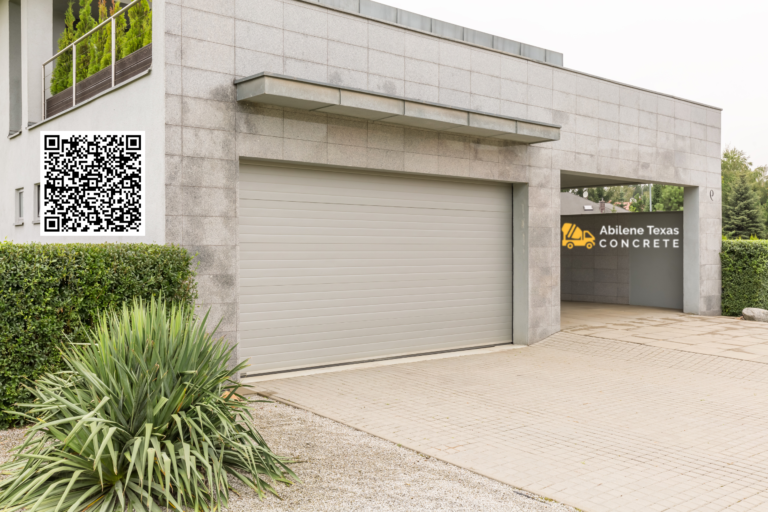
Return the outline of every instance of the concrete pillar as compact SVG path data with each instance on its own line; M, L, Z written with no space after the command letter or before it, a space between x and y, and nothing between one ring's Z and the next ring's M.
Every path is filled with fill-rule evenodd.
M530 344L529 329L529 258L529 185L525 183L513 184L513 321L513 344L520 345L526 345Z
M699 199L700 187L684 187L683 234L683 255L684 261L683 292L683 311L687 313L700 314L701 279L700 237L700 203Z
M684 313L713 316L721 314L721 263L720 259L721 237L721 200L719 187L684 187L684 239L683 243L684 255Z
M513 344L529 345L542 340L560 330L560 253L559 249L560 219L559 194L559 170L529 166L530 183L513 184Z
M21 5L22 89L22 123L24 127L42 120L42 63L52 56L51 50L53 43L53 30L52 25L53 13L52 0L22 0Z

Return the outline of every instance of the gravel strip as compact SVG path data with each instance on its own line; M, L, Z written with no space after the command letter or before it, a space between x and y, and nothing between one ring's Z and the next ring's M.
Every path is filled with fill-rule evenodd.
M274 452L303 461L291 466L303 482L289 487L279 484L276 488L282 500L270 496L262 500L237 481L232 482L237 494L231 492L229 512L282 511L302 512L343 511L441 511L572 512L577 510L481 476L470 471L417 453L392 443L304 410L277 403L256 403L252 406L256 425ZM11 450L22 442L25 429L0 431L0 463L9 461Z
M270 497L260 500L241 485L235 485L240 497L231 495L230 512L277 511L404 511L417 510L440 511L568 512L577 510L484 477L467 470L418 453L310 412L278 403L255 403L253 407L256 426L275 453L294 457L304 462L291 466L303 483L288 487L280 485L276 488L283 501Z
M12 429L10 430L0 430L0 464L8 462L13 454L11 452L23 442L26 431L25 429ZM1 475L0 478L4 478Z

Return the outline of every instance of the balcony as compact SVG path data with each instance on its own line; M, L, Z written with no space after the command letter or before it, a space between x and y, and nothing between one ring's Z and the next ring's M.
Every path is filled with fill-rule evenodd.
M113 1L112 13L108 17L106 2L102 0L98 5L98 21L87 11L75 22L70 6L65 18L65 29L59 39L60 51L42 64L43 89L42 94L43 119L47 119L75 107L112 89L149 70L152 62L152 11L147 0L135 0L121 8Z

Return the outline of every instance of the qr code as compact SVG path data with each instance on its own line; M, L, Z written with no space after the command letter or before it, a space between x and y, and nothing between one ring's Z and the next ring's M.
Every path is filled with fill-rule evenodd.
M96 132L73 131L69 132L42 132L41 196L40 201L41 235L53 236L58 235L134 235L143 236L145 227L144 132Z

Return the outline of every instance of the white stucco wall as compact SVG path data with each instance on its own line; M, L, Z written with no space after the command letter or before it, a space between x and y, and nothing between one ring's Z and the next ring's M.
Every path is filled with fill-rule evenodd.
M163 26L164 22L164 3L155 1L153 16L154 33L152 69L150 73L78 108L38 125L23 129L21 134L11 139L7 138L8 101L0 102L0 121L3 125L0 140L0 238L18 242L42 241L47 243L64 242L126 242L165 243L165 106L164 83L165 78ZM102 237L40 236L40 224L33 224L33 198L34 184L40 182L40 132L57 130L120 131L137 130L146 132L146 235L141 237L106 236ZM40 92L31 88L29 76L36 76L39 85L40 61L27 66L29 73L23 72L23 89L29 92L23 98L23 126L27 126L28 120L38 121L41 108ZM51 25L38 19L31 23L23 17L24 33L36 41L27 53L31 55L46 55L43 60L50 57ZM14 226L15 189L24 187L24 226ZM0 41L6 41L8 36L8 0L0 0ZM8 82L6 74L0 72L0 96L8 98ZM0 69L7 69L7 52L0 52ZM35 6L43 13L52 11Z

